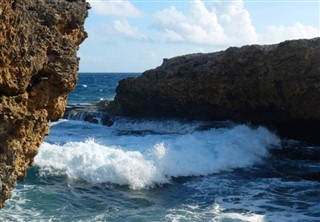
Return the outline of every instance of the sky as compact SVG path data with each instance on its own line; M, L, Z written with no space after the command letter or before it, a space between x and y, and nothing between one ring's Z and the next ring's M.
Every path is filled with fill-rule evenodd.
M80 58L80 72L140 72L160 66L164 58L169 58L184 54L213 52L223 50L233 46L241 46L251 44L272 44L286 40L320 37L320 0L205 0L95 0L87 0L91 6L85 25L88 37L81 45L78 54Z

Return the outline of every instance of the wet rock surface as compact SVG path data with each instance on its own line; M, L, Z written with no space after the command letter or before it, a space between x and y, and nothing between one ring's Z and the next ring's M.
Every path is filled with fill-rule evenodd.
M111 101L104 101L102 102L97 104L87 105L68 105L66 109L65 115L62 117L65 119L83 121L92 123L97 124L101 124L107 126L111 126L114 124L115 118L114 120L115 117L107 112L106 113L106 108L110 102Z

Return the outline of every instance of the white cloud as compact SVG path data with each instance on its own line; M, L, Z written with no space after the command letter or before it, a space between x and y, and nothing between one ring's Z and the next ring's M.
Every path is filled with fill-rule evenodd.
M177 11L175 7L173 6L170 7L165 9L164 9L156 13L155 15L161 25L170 26L178 25L181 21L182 22L186 20L186 18L182 12Z
M280 42L286 40L294 39L309 38L320 37L320 29L309 25L304 25L300 23L295 23L294 25L290 26L276 26L272 25L267 28L267 30L265 34L261 36L263 42L270 43L275 43Z
M125 35L126 37L137 40L146 40L147 38L143 35L138 32L137 28L130 25L127 20L116 20L113 22L113 26L116 31Z
M219 17L219 23L223 28L225 33L228 37L230 43L238 44L249 43L258 43L258 36L252 24L250 15L248 11L246 10L242 1L236 1L234 2L223 2L223 7L218 11Z
M195 44L218 45L238 45L252 43L256 43L258 40L255 30L251 23L250 15L245 8L242 1L230 2L224 2L220 4L220 8L212 8L211 10L200 0L193 0L190 4L189 12L185 14L179 11L173 6L163 10L159 11L155 14L158 30L160 34L166 41L173 42L182 42Z
M96 13L100 15L106 16L127 17L138 17L143 15L143 12L141 11L137 8L131 3L127 0L108 1L106 0L105 1L101 0L88 0L91 6L92 6L92 10Z

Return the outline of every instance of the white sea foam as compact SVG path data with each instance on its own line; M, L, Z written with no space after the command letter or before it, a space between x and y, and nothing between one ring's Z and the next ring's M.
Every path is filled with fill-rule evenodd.
M50 127L58 125L64 122L65 122L69 121L65 119L60 119L60 120L53 122L50 123Z
M212 206L209 206L203 209L196 205L183 205L183 207L178 209L170 209L165 218L172 222L187 221L210 221L215 222L222 221L220 222L227 221L234 221L257 222L266 222L265 216L253 213L236 213L224 212L224 210L221 206L217 204L213 204Z
M315 196L319 189L317 183L308 181L301 181L297 180L291 181L287 181L282 178L255 178L254 181L247 179L239 180L239 178L233 179L220 175L209 177L203 177L199 180L186 182L184 185L197 190L190 198L200 199L210 196L215 196L214 200L219 210L213 211L208 208L192 210L189 206L181 208L199 216L200 215L208 217L208 214L214 212L215 221L284 221L288 222L301 221L318 221L319 216L316 212L320 212L319 198L310 198L310 193ZM169 215L179 215L178 211L172 211ZM252 212L259 212L259 214L255 214ZM197 221L191 219L188 221Z
M135 144L132 144L132 136L121 136L121 144L110 145L110 141L105 145L89 139L84 142L70 142L63 145L44 143L35 159L35 164L40 168L42 175L53 174L66 174L68 177L87 181L91 183L112 183L122 185L127 185L133 189L139 189L151 187L157 184L161 184L168 183L173 177L206 175L225 170L229 170L240 167L245 167L260 162L264 157L268 156L268 149L272 146L279 146L280 139L263 127L252 129L244 125L240 125L230 129L223 128L204 131L196 131L192 133L181 135L158 135L142 136L135 140Z

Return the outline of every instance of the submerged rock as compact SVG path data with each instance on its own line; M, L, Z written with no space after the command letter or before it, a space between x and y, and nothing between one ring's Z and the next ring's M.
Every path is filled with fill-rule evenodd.
M112 126L114 123L114 117L110 114L106 112L106 108L109 101L105 101L102 103L106 106L104 107L101 106L101 102L97 104L87 105L71 105L67 106L65 114L62 118L72 120L84 121L97 124L101 124L107 126Z
M121 80L117 88L114 105L120 114L132 116L175 117L194 119L219 120L231 120L266 125L274 129L282 135L293 138L304 139L320 143L320 38L306 40L292 40L273 45L255 45L240 47L232 47L224 51L205 54L201 53L182 56L164 60L162 65L154 69L146 71L140 77Z
M0 208L6 199L10 198L11 192L15 185L17 179L21 179L25 176L27 168L31 165L41 143L49 131L49 121L56 121L63 115L66 104L66 96L75 86L77 79L78 64L79 60L76 55L79 45L86 37L83 26L89 6L84 0L22 0L18 1L10 0L0 0L0 186Z

